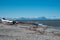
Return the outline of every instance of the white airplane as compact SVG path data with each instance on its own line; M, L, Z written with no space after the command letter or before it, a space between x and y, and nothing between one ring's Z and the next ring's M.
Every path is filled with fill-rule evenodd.
M13 21L8 20L4 18L1 19L2 23L7 24L5 23L13 24Z

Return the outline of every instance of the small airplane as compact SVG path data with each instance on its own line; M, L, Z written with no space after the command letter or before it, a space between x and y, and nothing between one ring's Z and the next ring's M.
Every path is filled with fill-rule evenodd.
M12 24L10 25L17 23L15 21L11 21L6 19L7 18L2 18L1 20L3 24L7 24L5 23L10 24Z

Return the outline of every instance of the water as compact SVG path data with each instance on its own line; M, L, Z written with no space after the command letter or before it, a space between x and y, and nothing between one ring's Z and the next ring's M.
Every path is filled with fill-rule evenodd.
M50 28L59 29L60 31L60 26L48 26L48 28Z
M52 26L54 25L50 26L39 23L39 25L38 23L39 27L41 27L45 28L46 27L55 29L59 29L60 31L60 26Z

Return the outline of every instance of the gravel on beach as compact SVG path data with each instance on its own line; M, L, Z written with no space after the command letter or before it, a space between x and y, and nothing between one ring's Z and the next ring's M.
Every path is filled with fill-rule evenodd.
M26 25L20 25L20 24L17 24L17 25L4 25L4 24L0 24L0 40L60 40L60 36L54 36L54 35L52 35L52 33L48 33L51 32L51 30L55 31L55 30L57 31L56 29L48 29L45 31L48 32L47 34L39 34L39 33L35 33L35 31L32 31L25 28L24 28L23 27L29 27L29 25L27 26ZM21 28L22 27L22 28Z

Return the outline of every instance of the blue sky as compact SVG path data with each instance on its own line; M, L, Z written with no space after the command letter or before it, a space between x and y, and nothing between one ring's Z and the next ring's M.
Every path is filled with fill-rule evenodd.
M0 17L15 17L13 18L18 17L60 17L60 0L0 0Z

